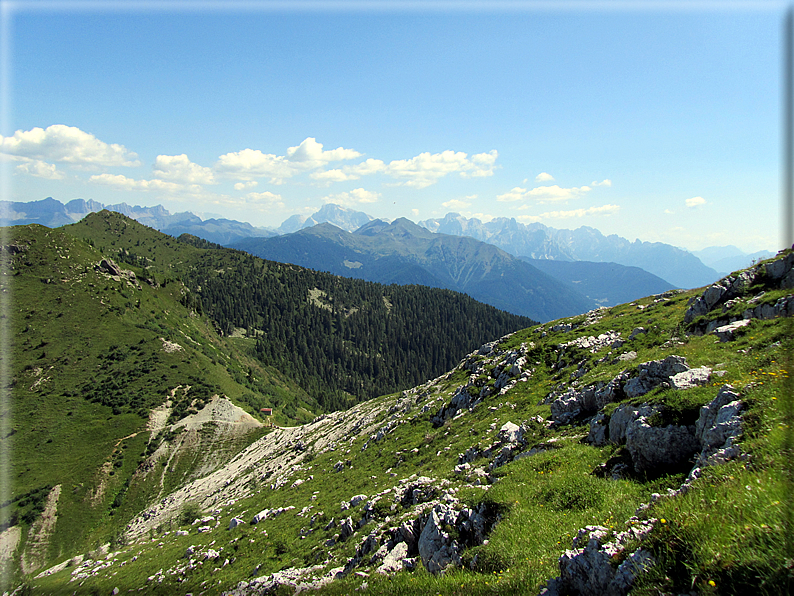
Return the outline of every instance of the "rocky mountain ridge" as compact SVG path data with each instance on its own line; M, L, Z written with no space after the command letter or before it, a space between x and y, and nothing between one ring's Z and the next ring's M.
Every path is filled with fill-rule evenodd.
M418 224L432 231L457 236L466 236L495 245L513 255L532 260L611 262L631 267L638 267L678 287L689 288L710 283L720 275L690 253L662 243L632 242L615 235L605 236L593 228L583 227L576 230L555 229L541 224L523 225L510 218L498 218L486 223L474 218L468 219L456 213L449 213L445 218L424 220ZM124 203L106 206L92 200L75 199L64 205L51 198L26 203L5 201L0 206L0 214L6 225L36 223L52 227L73 223L88 214L105 208L122 213L144 224L174 236L187 233L225 246L250 237L270 237L294 232L328 222L351 233L374 219L371 215L329 203L312 215L296 215L289 218L276 230L255 227L247 223L224 219L203 219L190 212L171 214L161 206L150 207L130 206ZM729 259L738 258L748 261L772 255L765 253L740 256L742 251L726 253L720 249L719 254L731 254L727 261L710 261L717 268L737 269L742 262ZM707 250L701 252L706 259L716 252Z
M574 230L552 228L539 223L521 224L513 218L499 217L485 223L475 218L468 219L456 213L450 213L441 219L430 219L419 222L421 226L438 233L467 236L495 245L509 253L521 257L569 261L613 262L624 265L639 267L680 288L694 288L710 283L720 276L715 270L706 266L693 254L667 244L656 242L630 241L614 234L606 236L592 227L583 226Z

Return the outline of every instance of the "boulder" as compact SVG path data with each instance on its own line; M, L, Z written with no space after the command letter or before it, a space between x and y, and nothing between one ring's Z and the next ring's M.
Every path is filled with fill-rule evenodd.
M700 458L704 460L717 450L726 446L730 446L733 442L742 432L742 423L740 413L744 407L738 395L731 385L727 384L722 386L714 400L701 408L700 414L695 426L695 436L698 440L702 449Z
M411 521L404 521L397 529L398 538L402 538L402 541L408 546L408 552L414 553L417 552L417 544L420 533L419 526L419 519Z
M384 558L382 564L378 567L376 571L381 574L387 574L396 572L402 570L404 567L403 561L408 558L409 547L406 542L399 542L394 547Z
M573 549L565 552L559 559L560 576L549 581L540 594L548 596L574 593L583 596L624 596L630 591L638 576L653 566L655 562L650 553L641 549L636 549L616 568L611 563L614 557L639 542L653 527L652 521L646 522L634 521L628 530L618 533L607 542L611 532L606 528L599 526L588 526L580 530L573 542Z
M627 429L630 423L641 416L648 417L659 411L656 407L645 404L638 408L629 404L625 404L618 407L612 414L609 421L609 430L608 435L610 443L620 444L625 442Z
M643 395L656 388L665 384L670 384L670 378L679 373L689 370L685 357L674 355L670 355L664 359L646 362L638 365L638 375L628 380L623 387L626 396L631 398Z
M519 426L511 422L507 422L500 429L498 436L501 441L509 443L519 443L523 437L523 431Z
M642 327L637 327L632 330L632 331L629 336L628 341L635 339L638 335L647 333L646 329Z
M649 426L647 417L640 416L630 422L626 430L626 446L631 455L635 470L639 472L678 464L690 458L700 447L694 433L694 427L671 425L660 427Z
M602 412L599 412L596 416L591 419L590 426L590 430L586 440L591 444L598 447L603 446L607 444L607 435L609 428L609 417Z
M340 526L340 540L344 540L353 534L354 530L353 523L351 517L348 517L344 520L343 520Z
M259 523L261 521L267 518L270 512L269 508L264 510L258 513L252 518L251 525L255 525Z
M443 528L456 525L458 513L451 505L440 503L433 507L423 529L418 541L418 548L421 559L428 571L435 574L443 570L450 565L460 565L460 558L458 552L458 545Z
M711 375L711 370L708 366L690 369L676 374L670 377L670 384L673 388L681 390L699 386L705 385L710 381Z
M712 333L722 342L726 342L734 340L736 336L736 332L740 329L750 324L750 319L747 318L725 325L716 328Z
M238 526L245 523L242 519L235 517L230 520L228 528L230 530Z
M794 253L789 253L787 256L764 264L765 274L767 278L773 281L778 281L784 279L791 271L794 264Z

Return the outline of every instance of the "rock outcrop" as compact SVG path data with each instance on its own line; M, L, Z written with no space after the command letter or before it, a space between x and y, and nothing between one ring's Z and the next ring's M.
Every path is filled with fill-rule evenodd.
M573 593L583 596L625 596L629 591L641 573L653 566L655 562L649 551L637 547L618 565L613 565L612 561L624 553L627 548L640 542L653 528L657 520L654 519L643 521L635 517L628 521L628 529L613 536L610 530L602 526L588 526L580 530L573 542L572 549L565 552L559 559L560 576L549 581L546 587L541 590L541 596L560 596Z
M606 383L601 382L578 389L572 387L560 395L552 392L546 401L551 401L551 417L556 424L567 424L580 417L593 414L609 403L643 395L659 387L668 387L678 389L684 389L707 384L711 377L711 369L707 367L690 368L683 356L671 355L663 359L638 364L636 375L632 376L628 371L624 371Z
M770 319L794 314L794 294L779 298L773 303L767 301L764 295L769 290L794 288L794 252L789 252L777 258L721 279L704 290L702 294L691 299L684 317L684 322L691 326L695 323L694 331L701 333L709 333L720 327L724 327L741 320L756 319ZM746 304L747 308L742 311L741 315L730 315L728 311L735 310L737 304ZM707 316L713 317L710 321L696 324L697 318ZM720 307L725 317L714 317L712 313ZM732 338L726 334L719 337L724 341L728 341ZM751 296L751 291L757 293Z

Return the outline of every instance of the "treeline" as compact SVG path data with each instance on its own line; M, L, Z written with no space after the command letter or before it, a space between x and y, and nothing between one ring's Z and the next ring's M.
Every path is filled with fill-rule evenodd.
M201 251L182 277L194 295L185 297L185 303L193 303L214 320L222 333L229 335L237 328L244 328L248 336L256 339L256 355L264 363L294 376L300 384L326 411L345 408L359 401L419 384L454 367L462 356L486 342L535 323L530 319L501 311L455 292L421 286L390 286L339 277L294 266L267 261L236 251L221 249Z
M454 368L462 357L486 342L537 323L531 319L501 311L457 292L422 286L385 285L336 276L291 265L268 261L187 235L175 239L118 214L102 211L70 226L80 238L89 239L122 263L146 268L142 275L162 284L181 278L188 291L181 299L182 305L212 319L219 333L228 336L241 327L252 341L251 354L263 363L291 376L325 412L344 408L366 399L414 386ZM261 389L259 379L249 375L245 384L258 393Z

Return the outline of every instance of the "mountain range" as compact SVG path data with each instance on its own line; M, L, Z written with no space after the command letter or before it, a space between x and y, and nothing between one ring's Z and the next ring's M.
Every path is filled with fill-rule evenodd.
M448 213L444 218L421 221L418 225L436 233L473 238L493 245L520 259L578 262L609 262L642 269L676 287L698 287L710 283L726 270L748 265L755 259L770 256L767 251L747 255L735 247L712 247L697 253L713 267L708 266L695 255L667 244L627 240L616 235L605 236L596 229L584 226L575 230L555 229L539 224L520 224L515 219L497 218L485 223L475 218L467 218L455 213ZM105 208L118 212L165 233L175 236L188 233L222 245L230 245L247 238L265 238L292 233L326 222L351 233L375 219L366 213L328 203L311 216L296 215L289 218L277 229L255 227L248 223L219 218L203 219L190 212L172 214L161 206L149 207L131 206L124 203L106 206L91 200L76 199L64 204L51 198L39 201L0 203L1 218L8 224L40 223L51 228L78 221L88 214ZM593 299L603 301L605 297L589 292ZM546 272L551 274L561 268L546 268Z
M175 237L185 233L189 233L218 244L226 244L241 238L278 235L276 231L253 226L249 223L219 218L203 219L190 212L183 212L172 214L161 205L151 207L131 206L125 203L106 205L92 200L74 199L65 204L49 197L39 201L27 202L0 201L0 219L4 225L21 225L34 223L53 228L77 222L81 220L89 214L98 212L104 209L122 214L152 228Z
M538 223L522 224L511 218L497 218L485 223L475 218L468 219L456 213L449 213L442 219L429 219L418 223L432 231L446 234L468 236L494 245L515 256L563 261L582 261L611 262L641 268L680 288L692 288L707 285L719 277L718 272L704 264L691 253L664 243L655 242L631 241L616 235L605 236L594 228L583 226L574 230L556 229Z
M692 251L703 263L719 272L721 276L727 275L729 272L748 267L758 261L772 257L774 253L765 250L752 253L745 253L735 246L731 245L725 246L713 246L697 251Z
M595 304L572 287L563 285L553 277L491 245L469 238L432 233L403 217L390 223L380 220L374 220L351 233L327 223L320 224L291 234L270 238L249 239L233 243L232 247L266 259L290 263L347 277L359 278L386 284L418 284L455 290L503 310L543 321L590 310Z
M105 210L58 229L26 224L3 230L1 291L13 297L3 313L8 335L0 459L5 465L0 513L0 592L53 596L109 594L244 596L297 593L391 595L638 594L782 594L794 579L788 548L791 534L790 442L785 430L790 316L794 309L794 253L788 251L702 290L673 291L543 324L504 314L456 292L417 286L384 286L263 260L186 234L177 239ZM438 240L437 236L407 221L365 225L366 238ZM500 249L453 236L458 246L442 241L436 252ZM329 233L350 234L328 224L292 234ZM328 399L340 393L354 398L347 402Z

